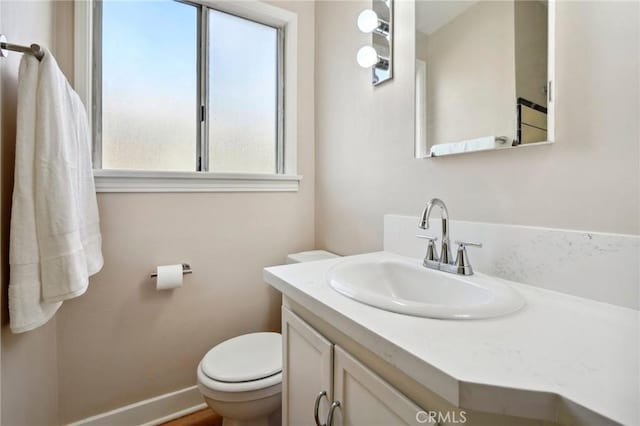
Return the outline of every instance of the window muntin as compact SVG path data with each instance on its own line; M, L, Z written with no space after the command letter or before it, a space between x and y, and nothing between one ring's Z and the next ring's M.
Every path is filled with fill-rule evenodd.
M196 3L168 0L154 2L116 1L100 2L99 21L94 23L94 33L101 42L97 51L95 77L101 80L94 85L94 111L96 168L111 169L169 171L201 171L243 173L282 173L282 128L281 65L282 40L280 29L216 10Z

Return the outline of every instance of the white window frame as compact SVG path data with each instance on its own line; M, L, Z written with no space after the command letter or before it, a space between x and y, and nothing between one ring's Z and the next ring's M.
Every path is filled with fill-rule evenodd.
M286 105L283 112L283 133L281 152L283 173L273 174L189 172L95 169L94 174L97 192L229 192L298 191L302 176L297 174L297 53L298 28L297 14L256 0L245 1L189 0L215 9L279 28L284 35L283 59L284 81L283 105ZM87 108L90 125L94 113L92 105L93 63L93 35L92 20L94 0L75 0L74 27L74 86Z

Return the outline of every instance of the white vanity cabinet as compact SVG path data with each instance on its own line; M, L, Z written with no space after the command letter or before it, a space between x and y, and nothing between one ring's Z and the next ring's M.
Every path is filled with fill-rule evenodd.
M317 416L320 425L335 426L358 426L363 425L376 426L429 424L426 414L422 409L339 346L332 343L287 308L282 307L283 352L283 426L316 426L314 407L318 406ZM329 411L333 411L333 415L329 418ZM335 408L330 409L331 403ZM325 395L319 396L322 391Z
M628 310L527 286L511 283L527 299L527 307L515 314L487 321L455 321L435 320L397 314L354 302L327 285L327 276L350 259L270 267L265 270L265 280L282 294L284 356L283 391L284 425L314 426L314 401L321 390L327 393L319 401L318 424L326 423L331 402L340 402L341 406L335 409L331 426L421 424L431 419L445 426L464 424L472 426L523 426L640 424L637 420L637 390L631 377L637 353L620 350L619 365L603 366L602 361L610 358L610 353L594 342L604 342L610 347L623 348L637 330L637 315ZM405 259L391 253L382 252L354 256L352 265L382 264ZM606 318L622 330L624 338L613 336L599 325L598 318ZM573 344L556 351L557 342L567 340L568 335ZM545 333L522 334L533 327ZM575 359L582 359L586 364L575 366ZM583 366L589 366L589 374L585 376Z
M319 419L326 419L330 402L333 395L333 344L288 309L283 306L282 311L283 356L282 407L282 420L283 426L299 426L314 425L314 404L320 392L325 391L327 396L320 399L319 410Z

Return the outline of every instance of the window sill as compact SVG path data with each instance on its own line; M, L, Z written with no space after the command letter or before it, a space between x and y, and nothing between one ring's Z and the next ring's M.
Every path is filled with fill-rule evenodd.
M94 170L96 192L136 192L140 193L163 192L297 192L299 188L299 183L303 176L296 175L284 175L233 173L176 172L166 172L127 170Z

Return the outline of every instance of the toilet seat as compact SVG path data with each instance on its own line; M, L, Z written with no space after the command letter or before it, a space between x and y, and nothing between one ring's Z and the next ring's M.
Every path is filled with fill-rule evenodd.
M252 381L236 383L220 382L210 378L202 371L202 363L198 368L197 375L198 387L203 395L214 400L225 401L245 401L256 400L274 395L281 392L282 372L276 374L262 379Z
M278 333L264 333L247 334L230 339L221 343L210 350L201 361L197 370L198 387L205 397L220 401L250 401L269 397L281 393L282 371L282 336Z
M259 380L276 374L282 371L282 337L280 333L266 332L259 332L238 336L227 340L217 345L207 352L201 362L201 369L207 377L219 382L238 383Z

